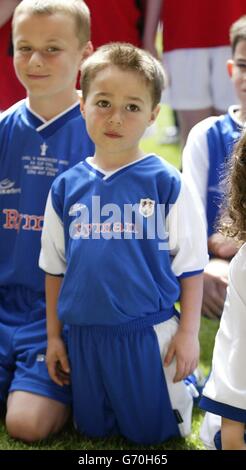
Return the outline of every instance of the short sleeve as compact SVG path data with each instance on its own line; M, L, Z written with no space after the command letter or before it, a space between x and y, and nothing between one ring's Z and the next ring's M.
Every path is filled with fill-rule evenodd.
M209 154L207 138L207 131L219 117L210 117L196 124L190 132L185 146L183 151L182 160L183 175L186 177L189 187L193 187L194 191L197 193L196 197L199 198L202 204L203 216L206 223L207 188L209 161Z
M51 191L50 192L47 201L45 210L44 221L44 225L42 233L41 244L41 251L39 261L39 265L41 269L50 274L55 275L63 275L66 271L65 248L65 244L63 224L61 220L54 209L52 202Z
M169 242L172 258L172 269L177 277L191 276L203 271L208 261L206 230L200 201L196 199L196 195L188 185L185 177L182 175L180 192L176 202L171 208L168 218L169 236Z

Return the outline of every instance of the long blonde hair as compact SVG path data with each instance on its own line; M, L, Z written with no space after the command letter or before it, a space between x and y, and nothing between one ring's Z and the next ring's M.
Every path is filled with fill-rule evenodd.
M104 45L98 48L94 54L93 54L84 61L81 67L81 87L84 99L85 101L92 81L98 73L107 67L113 65L119 67L119 69L126 71L134 72L138 74L140 79L144 80L149 87L152 99L153 110L160 101L162 91L165 85L165 74L162 66L159 61L146 51L138 48L128 43L115 42Z

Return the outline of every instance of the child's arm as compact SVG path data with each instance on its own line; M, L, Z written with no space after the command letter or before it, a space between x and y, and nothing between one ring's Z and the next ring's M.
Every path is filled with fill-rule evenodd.
M195 276L181 278L181 296L180 300L181 314L179 327L169 346L164 362L164 366L168 366L176 355L176 372L173 381L178 382L194 371L198 363L199 357L199 341L198 337L200 322L200 317L203 286L203 274L199 274Z
M20 2L20 0L2 0L1 3L1 11L0 24L0 28L9 20L13 13L15 8Z
M160 18L160 14L163 0L148 0L146 5L145 22L143 38L143 47L151 53L156 57L158 56L155 46L155 44L157 29Z
M215 259L206 266L204 273L204 287L203 291L202 314L206 317L215 320L220 319L223 309L226 295L226 291L228 283L226 277L219 275L214 269L214 263L224 261L222 260Z
M69 377L68 375L70 371L65 345L61 337L62 325L57 316L57 303L63 277L46 274L45 286L46 288L46 299L47 321L47 326L48 344L46 358L47 365L50 376L55 383L62 386L69 383Z
M215 257L221 258L224 259L231 259L237 252L239 248L239 245L233 239L229 239L224 236L220 233L215 233L209 237L208 240L208 251Z
M222 446L222 450L246 450L246 445L244 439L245 424L222 417L221 432Z

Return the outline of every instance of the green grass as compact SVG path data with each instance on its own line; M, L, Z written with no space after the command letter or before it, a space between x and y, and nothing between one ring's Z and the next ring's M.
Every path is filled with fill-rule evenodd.
M23 449L50 450L123 450L128 449L130 450L143 449L143 447L137 447L122 438L101 439L93 440L81 436L75 431L71 422L66 427L59 435L50 438L43 442L31 445L27 445L21 442L13 440L7 435L4 425L4 416L0 417L0 450L25 450ZM157 153L176 166L180 168L180 148L176 145L158 145L157 141L159 133L164 125L169 125L172 121L172 116L170 110L163 106L156 126L157 134L147 138L142 142L142 147L147 153L152 152ZM195 407L193 413L192 433L187 439L172 439L157 448L161 450L196 450L203 449L203 445L199 439L199 430L203 415L202 411ZM213 347L214 339L218 326L218 322L216 322L202 318L200 334L201 352L200 367L206 375L209 372ZM152 445L151 447L145 447L145 449L158 449Z

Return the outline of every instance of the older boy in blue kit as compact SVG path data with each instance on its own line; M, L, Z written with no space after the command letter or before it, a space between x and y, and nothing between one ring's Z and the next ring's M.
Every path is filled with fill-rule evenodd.
M129 44L115 43L101 47L82 67L82 112L86 120L88 131L96 146L95 154L58 177L53 185L47 202L40 260L40 265L46 273L47 317L48 341L47 362L50 375L57 385L67 384L71 370L74 419L79 431L95 438L119 433L136 443L149 444L161 442L173 436L188 435L191 424L192 397L183 379L195 369L199 355L198 333L202 292L202 272L207 260L205 227L194 205L192 195L179 172L156 155L146 155L139 149L139 141L146 128L153 123L157 115L164 79L162 67L150 54ZM62 324L68 324L68 358L61 335ZM181 315L179 320L173 306L180 295ZM193 232L194 225L199 236Z
M198 123L190 132L183 154L183 173L195 187L202 204L205 219L207 224L208 247L212 258L205 270L204 277L204 291L202 312L210 318L219 318L222 314L228 281L228 273L229 261L237 251L237 247L233 240L229 240L217 233L216 224L221 203L221 191L220 184L227 160L231 157L233 147L239 138L242 131L245 126L246 114L246 76L245 72L246 66L246 15L233 23L230 29L230 39L232 51L232 60L227 61L227 70L232 80L239 103L239 105L230 106L227 114L220 116L212 116Z
M94 152L94 146L88 135L80 112L79 99L75 86L78 71L82 60L91 53L90 32L90 16L88 8L81 0L53 0L37 1L23 0L15 10L13 21L14 63L18 78L27 90L27 98L12 107L1 115L0 128L0 264L0 401L7 404L6 426L11 436L28 441L45 438L48 434L58 431L67 420L70 389L58 387L50 378L45 364L46 332L44 276L38 265L44 208L50 186L57 175Z

